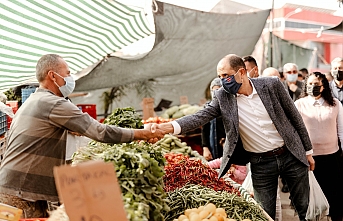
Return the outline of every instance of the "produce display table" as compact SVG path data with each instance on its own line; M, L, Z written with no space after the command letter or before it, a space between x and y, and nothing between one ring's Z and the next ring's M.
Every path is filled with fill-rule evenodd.
M246 201L251 202L257 205L258 204L251 196L249 192L242 187L243 186L239 184L232 180L229 176L225 175L223 178L225 179L223 180L229 181L235 189L239 190L239 191L241 195ZM261 206L260 208L263 212L263 213L268 219L268 221L274 221L263 209Z

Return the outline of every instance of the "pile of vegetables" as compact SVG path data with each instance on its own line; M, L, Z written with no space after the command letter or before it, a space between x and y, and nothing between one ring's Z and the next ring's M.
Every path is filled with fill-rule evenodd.
M227 215L224 208L216 208L216 207L213 203L209 203L204 206L200 206L199 208L194 208L185 210L185 213L179 216L178 219L174 219L174 221L185 221L189 220L196 221L232 221L227 218Z
M162 123L166 123L171 121L174 119L167 119L160 117L151 117L146 120L143 120L143 122L144 124L149 123L158 123L156 124Z
M202 109L203 108L197 105L183 104L184 105L177 106L173 106L166 110L160 117L166 119L173 118L171 119L181 118L181 117L193 114L198 111Z
M177 157L179 160L178 162L168 161L168 163L165 167L165 171L166 173L163 178L165 186L164 187L165 191L168 192L173 191L178 188L181 188L187 184L191 184L200 185L211 188L217 191L225 191L239 194L239 191L233 188L233 186L227 181L222 178L218 180L218 172L209 167L209 166L202 163L201 160L194 160L187 157L178 155Z
M247 219L246 221L250 220L259 221L265 221L269 220L263 215L263 212L258 205L254 204L255 203L245 201L242 197L229 193L225 191L218 191L198 185L193 185L191 184L167 193L170 204L170 211L165 214L166 221L174 221L176 218L178 221L182 221L178 218L187 211L187 213L192 212L186 209L198 208L202 206L210 205L210 203L214 204L218 208L222 208L224 209L229 221L237 220L240 221ZM223 219L218 219L218 216L212 216L205 221L223 221ZM202 221L202 219L193 219L198 217L191 218L190 217L189 221ZM213 214L214 210L212 205L210 210ZM201 211L197 210L199 216Z
M139 129L144 127L141 117L135 112L134 108L130 107L125 107L127 108L118 108L113 111L111 115L110 115L104 120L103 124L114 125L119 127L128 128L134 128Z
M188 146L186 142L182 142L179 138L173 135L167 134L162 139L155 143L156 146L160 146L165 154L170 153L178 153L182 154L186 156L190 156L201 160L204 162L207 162L205 158L196 151L194 150L189 146Z
M164 220L163 214L169 210L166 199L166 194L163 189L163 176L165 173L163 169L165 165L165 159L160 148L156 147L152 149L151 144L144 142L135 142L111 145L96 142L92 142L86 147L82 148L73 155L73 164L77 164L83 162L91 160L102 160L106 162L112 162L116 172L121 189L128 220L133 221L157 221Z

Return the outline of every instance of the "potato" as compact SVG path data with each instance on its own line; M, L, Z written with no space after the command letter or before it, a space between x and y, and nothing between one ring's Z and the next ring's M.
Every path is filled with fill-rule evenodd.
M216 206L212 203L210 203L206 205L204 209L205 210L209 211L209 212L214 214L216 211Z
M208 217L210 213L208 210L202 210L199 214L200 218L204 219Z
M217 218L218 221L224 221L224 216L223 218L222 214L217 213L213 215Z
M208 220L211 221L218 221L218 219L214 216L213 216Z
M178 221L185 221L183 220L187 219L189 218L185 215L180 215L178 219Z
M199 215L199 214L194 213L196 214L192 215L191 216L189 220L192 221L201 221L201 219Z

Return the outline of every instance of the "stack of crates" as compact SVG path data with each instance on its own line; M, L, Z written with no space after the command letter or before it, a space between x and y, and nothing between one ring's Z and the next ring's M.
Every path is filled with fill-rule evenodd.
M87 113L92 117L95 119L97 119L96 106L95 104L77 104L76 106L83 112Z
M31 87L29 88L25 88L21 89L22 95L22 105L30 95L31 94L35 92L36 88L37 87Z
M7 119L7 115L4 113L0 111L0 137L5 134L8 129Z

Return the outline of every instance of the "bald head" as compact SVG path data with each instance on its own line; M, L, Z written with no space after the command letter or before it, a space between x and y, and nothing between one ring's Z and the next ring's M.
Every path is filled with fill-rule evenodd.
M242 68L246 69L245 64L242 58L234 54L231 54L227 55L219 61L219 62L217 66L217 71L222 70L224 68L230 67L232 69L236 71L237 71L241 68Z
M262 74L262 77L267 77L276 76L280 78L280 74L279 74L278 70L272 67L269 67L265 69Z

